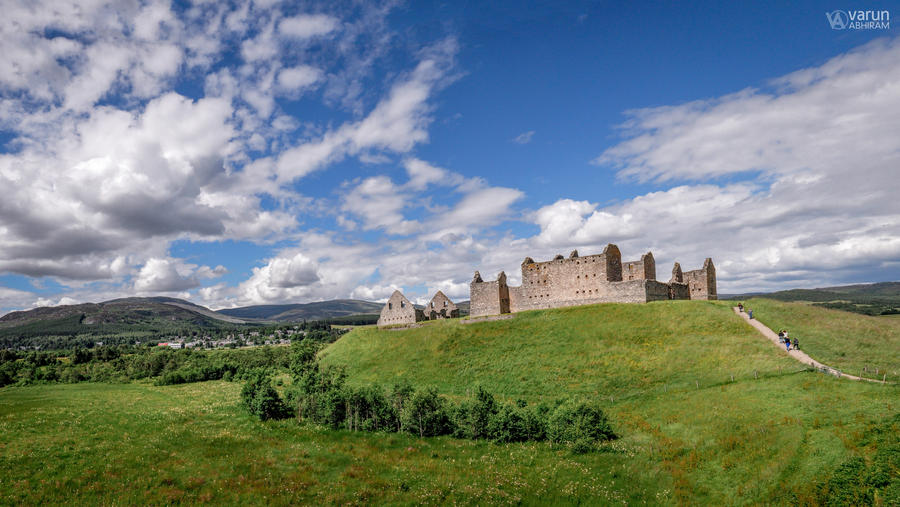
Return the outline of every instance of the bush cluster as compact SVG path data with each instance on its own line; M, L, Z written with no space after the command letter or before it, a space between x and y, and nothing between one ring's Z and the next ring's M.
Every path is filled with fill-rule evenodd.
M458 438L491 440L497 442L547 441L567 445L576 452L588 451L597 442L616 438L607 418L597 403L585 400L564 400L551 405L541 404L530 406L522 400L512 404L498 402L494 396L482 387L476 387L473 398L460 402L453 402L438 394L434 388L417 389L406 383L398 383L388 390L376 385L357 387L347 385L343 369L323 366L315 360L314 346L301 343L295 344L290 368L294 382L286 393L286 404L300 420L337 429L356 431L406 432L421 437L451 435ZM250 380L244 388L248 393L260 389L274 393L269 380L261 381L255 380L252 388ZM249 410L262 418L274 418L269 415L263 417L259 409ZM248 404L249 394L243 398Z
M242 402L249 412L262 420L287 418L291 416L290 412L272 385L269 373L266 369L257 369L248 373L248 378L241 391L241 398Z
M60 357L57 353L32 351L26 353L0 349L0 387L10 384L24 385L56 382L73 383L85 381L102 382L121 382L144 379L153 379L156 385L168 385L219 379L243 379L249 371L259 368L282 370L289 366L291 350L285 347L260 347L245 349L224 349L220 350L152 348L120 346L112 347L104 346L91 349L77 347Z

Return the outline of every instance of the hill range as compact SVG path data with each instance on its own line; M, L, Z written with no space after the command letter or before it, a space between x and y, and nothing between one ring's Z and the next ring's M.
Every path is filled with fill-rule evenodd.
M794 289L765 293L753 293L734 295L721 295L719 299L738 300L753 297L762 297L787 302L809 302L819 306L869 315L887 315L900 313L900 282L880 282L869 284L859 284L809 289Z

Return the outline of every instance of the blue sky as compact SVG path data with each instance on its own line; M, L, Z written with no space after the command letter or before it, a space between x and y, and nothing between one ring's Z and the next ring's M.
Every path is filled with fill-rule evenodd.
M176 295L214 308L346 298L382 300L398 287L421 301L440 288L454 300L468 299L468 283L476 269L489 277L504 269L515 284L522 258L544 259L576 249L590 254L616 242L627 260L653 250L660 279L667 280L673 261L691 270L712 256L718 270L720 293L900 280L900 208L895 197L900 156L900 47L895 26L833 30L825 12L896 11L889 3L642 3L636 6L594 2L301 3L271 2L93 2L11 5L0 26L0 189L0 311L141 295Z

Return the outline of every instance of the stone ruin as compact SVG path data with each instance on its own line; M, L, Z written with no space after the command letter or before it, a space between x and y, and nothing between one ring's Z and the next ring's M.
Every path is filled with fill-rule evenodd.
M644 302L675 299L695 299L712 300L717 299L715 268L710 258L706 259L701 269L682 273L679 263L675 263L671 279L667 283L656 280L656 269L653 255L649 252L636 261L623 262L617 245L608 244L602 253L581 257L575 250L566 258L559 254L551 261L537 262L527 256L521 265L522 285L518 287L507 286L505 273L501 272L495 281L484 281L477 270L470 285L470 317L496 315L527 310L610 302Z
M424 310L416 308L399 290L395 290L382 309L380 316L377 322L377 327L412 324L427 320L436 320L450 318L458 318L460 314L458 308L442 291L438 291L426 305Z

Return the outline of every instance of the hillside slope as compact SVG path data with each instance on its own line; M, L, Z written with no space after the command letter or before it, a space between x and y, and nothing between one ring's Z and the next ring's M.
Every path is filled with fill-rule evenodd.
M725 304L693 301L674 301L645 304L606 304L518 313L510 320L467 324L457 321L440 321L417 328L398 331L382 330L372 327L355 329L322 352L325 363L346 366L352 380L390 383L403 378L417 384L433 384L446 393L462 395L475 384L482 384L505 396L532 398L559 393L614 396L630 395L665 384L714 383L730 378L797 368L797 364L758 338L754 330L739 320Z
M812 372L765 339L731 310L729 302L674 301L643 304L608 304L519 313L509 320L464 324L448 320L401 331L379 330L373 327L355 329L321 352L324 363L346 367L350 383L389 385L403 378L418 386L430 385L453 398L469 398L478 384L505 398L548 403L573 395L599 400L610 415L615 429L623 438L615 444L628 459L620 474L660 484L655 503L735 505L740 504L823 504L825 485L861 454L873 459L877 450L871 435L891 435L886 444L900 447L893 429L882 425L898 418L897 386L855 382Z
M24 344L23 340L49 336L75 336L80 334L107 335L150 331L163 332L190 327L216 329L244 323L241 319L217 314L208 309L180 299L160 297L143 298L134 297L113 300L101 303L90 303L37 308L32 310L15 312L0 317L0 347L14 348ZM29 341L28 346L41 345Z
M884 375L900 381L900 319L886 316L868 316L799 303L781 302L765 298L756 298L745 301L746 308L754 310L754 317L776 331L786 329L791 337L799 339L801 349L820 362L854 375L882 379Z

